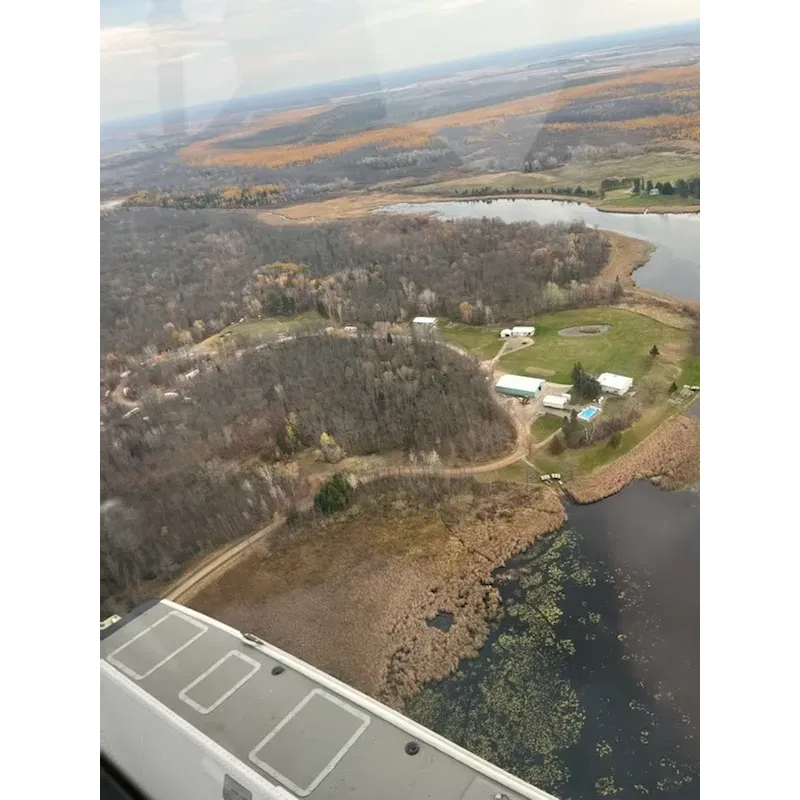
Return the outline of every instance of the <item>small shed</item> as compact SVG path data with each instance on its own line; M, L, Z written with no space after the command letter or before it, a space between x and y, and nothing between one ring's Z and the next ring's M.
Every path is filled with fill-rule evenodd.
M419 316L413 319L412 323L413 325L431 327L435 326L438 318L435 317Z
M501 377L495 385L496 391L501 394L524 398L537 397L545 383L543 379L508 374Z
M502 329L500 333L500 338L507 339L511 337L512 335L512 330L508 328L504 329Z
M626 394L631 388L633 384L633 380L629 377L619 375L612 373L603 373L597 379L600 384L602 390L607 393L620 396Z

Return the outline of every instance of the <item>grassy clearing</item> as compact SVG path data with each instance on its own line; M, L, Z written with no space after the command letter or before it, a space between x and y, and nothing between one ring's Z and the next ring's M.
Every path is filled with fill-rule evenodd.
M493 358L498 352L503 343L500 337L500 331L505 326L473 326L455 322L447 326L443 323L438 326L439 332L443 338L484 359Z
M673 366L676 375L680 353L671 351L681 350L667 345L685 343L686 333L667 326L651 318L616 308L569 310L541 316L534 321L536 327L535 342L532 347L508 354L499 362L504 371L525 375L545 377L557 383L570 383L572 366L579 361L590 373L597 374L607 371L632 377L636 382L657 367L667 372L669 366ZM593 324L611 324L611 330L595 336L571 337L558 336L558 331L566 327ZM663 355L654 361L647 356L652 344L657 344Z
M569 449L559 456L554 456L548 452L546 447L533 453L533 459L539 468L546 472L559 472L568 480L588 473L615 460L629 451L650 434L669 416L680 411L673 406L664 403L647 409L640 419L629 429L623 433L620 445L615 448L609 447L605 441L587 448Z
M237 344L250 344L255 343L279 336L310 330L319 329L331 323L315 312L305 312L292 317L267 318L231 325L200 343L205 347L217 346L226 340L233 340Z
M536 441L542 441L561 428L562 421L561 417L546 413L536 418L531 427L531 433Z
M688 197L683 198L676 194L652 196L646 195L631 195L626 189L608 191L600 203L604 207L635 208L650 208L657 209L661 207L700 207L700 199Z
M501 191L517 190L534 191L539 188L577 186L598 191L602 180L608 178L642 177L646 180L673 182L679 178L688 178L698 176L700 168L699 155L693 153L656 152L624 158L593 163L570 164L543 172L534 173L506 172L474 175L413 187L408 191L421 194L451 194L468 189L487 187ZM680 205L681 198L674 194L670 205ZM611 199L611 193L607 193L606 200ZM657 197L648 199L659 201Z

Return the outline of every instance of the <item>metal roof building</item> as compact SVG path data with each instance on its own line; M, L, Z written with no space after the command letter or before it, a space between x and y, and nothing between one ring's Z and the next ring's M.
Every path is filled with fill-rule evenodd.
M116 771L152 800L289 800L298 797L316 800L401 800L429 798L440 800L555 800L550 796L336 679L248 633L241 632L193 610L164 600L145 604L101 630L101 770Z
M543 379L508 374L501 377L495 385L496 392L503 394L520 397L537 397L545 383Z
M612 373L603 373L597 379L603 391L617 395L624 395L629 391L633 384L633 380L628 377L619 375Z
M415 325L419 325L434 326L437 322L437 317L418 316L413 319L412 323Z

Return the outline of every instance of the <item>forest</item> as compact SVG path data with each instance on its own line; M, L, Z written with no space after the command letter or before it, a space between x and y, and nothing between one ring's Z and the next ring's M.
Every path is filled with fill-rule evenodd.
M191 385L191 398L165 398L161 391L142 396L140 415L110 422L101 435L101 599L106 609L138 597L143 579L173 577L190 557L256 529L276 512L287 511L305 489L289 462L299 453L312 450L318 460L336 463L346 456L399 450L421 462L486 459L512 446L515 429L497 404L475 361L424 339L363 337L341 338L324 334L307 336L233 359L209 361Z
M488 219L448 222L425 217L378 215L349 221L309 226L266 226L249 215L224 211L182 211L129 208L101 220L101 351L139 354L149 345L162 351L193 343L240 319L313 310L339 323L398 322L422 313L458 318L478 325L528 317L545 307L548 283L561 287L568 306L594 305L612 302L622 290L615 284L601 285L593 282L608 260L609 246L603 233L580 224L505 223Z

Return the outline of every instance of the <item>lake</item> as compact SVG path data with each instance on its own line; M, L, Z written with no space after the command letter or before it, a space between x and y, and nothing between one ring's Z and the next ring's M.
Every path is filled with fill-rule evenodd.
M400 204L385 207L381 211L397 213L433 213L444 219L495 217L507 222L535 221L541 224L581 220L590 226L604 229L651 242L656 248L647 264L633 273L637 285L687 300L700 300L700 214L631 214L602 212L585 203L537 199L486 199L479 200Z
M504 609L477 658L462 662L456 675L428 686L408 704L408 715L489 760L565 800L620 796L696 800L699 792L699 492L665 492L642 480L605 500L588 506L569 505L567 526L541 540L496 572Z

